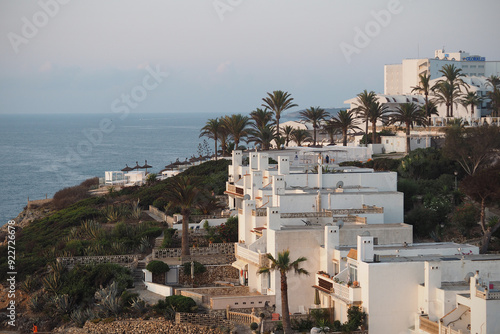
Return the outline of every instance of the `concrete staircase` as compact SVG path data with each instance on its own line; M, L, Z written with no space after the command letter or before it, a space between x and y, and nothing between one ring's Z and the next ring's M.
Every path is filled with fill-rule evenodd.
M144 289L146 288L143 281L143 274L142 269L145 269L146 267L146 263L144 260L140 260L138 263L136 270L135 268L132 274L134 281L134 286L138 288L142 288Z

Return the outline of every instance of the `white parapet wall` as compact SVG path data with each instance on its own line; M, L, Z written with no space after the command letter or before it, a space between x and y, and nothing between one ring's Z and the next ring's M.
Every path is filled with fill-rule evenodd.
M152 292L165 297L174 295L173 294L173 290L175 290L170 286L149 282L143 282L146 286L147 290L148 290Z

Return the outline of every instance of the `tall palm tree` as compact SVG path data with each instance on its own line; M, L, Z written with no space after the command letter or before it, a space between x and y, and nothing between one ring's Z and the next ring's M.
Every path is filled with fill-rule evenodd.
M291 139L292 134L294 130L293 126L287 125L282 129L281 133L285 139L286 144L287 148Z
M333 117L330 119L326 120L324 126L323 124L323 128L327 133L330 139L330 143L331 145L333 144L334 146L334 136L337 134L341 133L341 130L332 122L333 118Z
M320 126L320 122L325 119L328 115L328 112L327 112L323 109L319 107L312 107L300 112L301 118L303 121L312 123L313 129L313 145L316 146L316 134L317 130Z
M353 109L356 113L357 117L365 121L365 133L366 143L367 145L368 133L368 124L370 109L373 103L377 100L375 92L365 90L357 95L357 99L355 103L356 107Z
M266 108L265 109L257 108L249 114L254 123L251 124L252 127L256 129L263 128L271 124L273 120L273 113Z
M467 88L470 86L464 82L461 78L466 76L462 72L462 68L458 68L453 64L447 64L442 67L442 69L438 71L444 76L445 80L442 79L438 80L436 84L443 82L448 82L449 86L452 90L452 94L450 94L450 116L448 117L453 117L453 110L454 100L456 96L454 93L459 92L456 94L460 95L460 88L463 87Z
M432 89L434 96L433 102L439 104L445 104L446 108L446 117L452 117L453 113L450 113L451 106L454 104L456 105L456 99L459 98L459 93L453 85L446 81L442 81L435 84Z
M170 205L181 207L182 221L182 243L181 252L182 256L186 256L190 255L189 246L189 221L191 208L196 205L198 200L199 200L198 179L193 177L189 177L184 175L185 176L178 176L173 179L166 191L166 197Z
M225 125L224 119L221 119L221 125L218 132L218 138L220 142L221 152L221 156L227 156L228 154L228 140L229 134L228 130Z
M477 106L481 104L483 99L479 96L478 97L477 92L475 92L467 90L467 92L460 101L461 104L467 109L468 106L471 106L471 116L475 115L474 114L474 107Z
M492 91L488 91L487 94L488 94L488 98L491 99L491 102L492 116L497 117L499 117L500 115L500 89L497 88Z
M391 123L405 124L406 130L406 140L407 144L406 151L408 154L411 150L410 145L410 128L413 128L414 124L419 125L426 126L426 115L416 104L412 103L405 103L399 105L396 110L391 116Z
M417 86L413 86L411 92L414 93L414 92L418 94L424 95L425 99L425 103L424 107L430 107L428 97L431 91L430 80L431 76L426 73L428 72L423 72L425 73L419 74L419 82ZM428 123L430 124L431 121L430 116L429 117ZM426 115L429 115L429 113L426 108Z
M269 253L265 254L269 260L270 264L271 265L260 267L257 274L268 273L268 274L272 271L280 272L281 292L282 312L284 333L287 334L292 333L288 301L288 291L287 274L293 270L295 274L302 275L309 275L308 271L300 267L301 263L308 260L304 257L298 257L295 261L291 261L290 256L290 250L286 250L279 252L276 259Z
M380 103L376 100L374 103L373 102L369 111L369 121L371 122L372 128L372 143L375 144L376 136L376 124L377 120L381 119L383 121L387 120L388 116L388 114L390 111L388 106Z
M268 92L268 96L262 99L264 102L261 106L268 108L273 111L275 115L276 127L276 136L279 137L280 135L280 123L281 113L291 108L299 105L293 103L293 99L288 92L284 92L280 90L276 90L272 94Z
M234 140L234 149L237 151L240 140L248 136L248 133L250 121L249 117L238 114L233 114L223 118L224 125L228 132Z
M488 91L487 94L488 97L491 101L492 116L494 116L498 117L500 114L500 77L493 75L491 75L487 80L487 85L491 86L493 89L492 91Z
M218 135L221 127L222 127L221 123L218 118L214 118L216 119L209 119L204 127L202 127L199 137L205 136L211 139L214 139L215 143L215 160L217 160L217 153Z
M273 140L275 140L274 126L268 125L265 126L257 129L251 129L249 132L248 142L252 142L256 144L256 145L260 145L263 150L268 150L271 148L271 144Z
M432 115L439 115L436 104L431 100L430 100L420 107L421 111L425 114L428 119L427 121L427 125L430 126L431 124L431 119Z
M357 129L362 130L357 126L359 122L355 116L353 110L347 111L349 110L340 110L337 115L333 117L328 121L328 125L335 129L339 129L342 131L343 141L343 146L347 146L347 134L349 130L355 130Z
M302 146L302 143L309 140L310 138L309 132L307 130L303 129L295 129L292 133L291 137L297 144L297 146Z

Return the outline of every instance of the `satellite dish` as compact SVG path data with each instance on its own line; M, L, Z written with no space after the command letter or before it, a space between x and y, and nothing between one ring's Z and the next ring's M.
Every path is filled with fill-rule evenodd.
M338 183L337 181L336 188L343 188L344 184L343 181L339 181Z
M245 194L243 198L243 200L250 200L251 198L249 194Z
M344 221L343 220L339 220L338 219L337 224L340 228L344 226Z
M470 272L466 274L464 278L464 281L468 283L470 283L470 279L475 276L474 275L472 272Z
M371 236L370 232L368 231L366 231L362 233L361 236Z

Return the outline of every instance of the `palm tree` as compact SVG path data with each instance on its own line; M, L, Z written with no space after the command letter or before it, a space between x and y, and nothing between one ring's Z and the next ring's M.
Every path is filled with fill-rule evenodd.
M280 125L279 127L280 121L281 113L290 108L298 106L298 105L293 103L293 99L289 93L280 90L276 91L273 91L273 94L267 92L268 96L262 99L265 103L261 106L271 109L275 113L276 129L276 136L279 137L280 135Z
M294 130L293 126L287 125L282 129L282 133L284 137L286 142L286 146L288 147L292 134L292 133Z
M423 72L425 73L419 74L419 83L417 86L413 86L411 91L412 93L416 92L418 94L424 95L425 97L425 103L424 107L430 107L428 97L431 90L430 83L430 75L427 75L427 72ZM431 117L429 112L426 108L426 114L429 118L428 123L430 124L431 120L430 117Z
M487 85L491 86L493 89L492 91L488 91L487 94L488 97L491 101L492 116L494 116L498 117L500 114L500 88L499 90L500 82L500 77L493 75L491 75L487 80Z
M365 144L367 144L368 128L368 124L370 109L375 101L376 103L376 94L372 91L368 92L365 89L363 92L357 95L357 100L355 103L357 106L352 110L356 112L358 118L364 119L365 123L365 135L366 140Z
M166 191L166 197L169 201L169 205L181 207L182 218L182 245L181 252L182 256L186 256L190 255L189 246L189 221L191 208L196 205L199 199L198 178L190 177L183 175L185 176L178 176L173 179Z
M250 125L254 128L257 129L263 128L271 124L271 123L273 119L273 113L266 108L265 109L258 108L250 113L250 115L251 119L255 122Z
M359 124L358 119L354 115L354 110L340 110L337 115L331 118L328 122L329 126L335 129L336 128L342 130L343 142L343 146L347 146L347 134L349 130L361 129L357 125Z
M228 141L229 133L225 125L225 123L222 118L221 122L221 125L218 132L218 138L220 142L221 152L221 156L227 156L228 154Z
M369 111L369 121L371 122L372 126L372 143L375 144L376 134L376 123L379 118L383 121L387 120L387 115L390 111L388 106L380 103L377 100L376 102L372 103L371 107Z
M405 124L406 128L406 138L407 144L406 151L408 154L411 150L410 145L410 128L413 128L413 124L425 126L426 124L426 115L416 104L412 103L405 103L399 105L395 112L391 115L391 123L396 123Z
M224 125L228 132L232 137L234 141L234 149L237 151L240 140L248 136L248 127L250 123L249 117L238 114L233 114L223 118Z
M309 132L307 130L303 129L295 129L292 133L291 137L297 144L297 146L302 146L302 143L309 140L310 138Z
M490 98L491 100L491 102L492 116L497 117L500 115L500 89L496 88L492 91L489 91L487 92L489 100Z
M330 144L333 144L334 146L334 135L338 134L341 132L339 128L332 122L333 118L333 117L330 119L326 120L325 125L324 123L323 128L327 133L330 139Z
M464 96L460 101L461 104L467 109L468 106L471 106L471 116L474 116L474 107L480 105L483 99L479 96L478 97L477 92L475 92L467 90L467 92Z
M450 95L450 116L448 117L453 117L453 110L454 100L457 95L460 95L460 88L463 87L467 88L470 86L464 82L461 78L466 76L462 72L462 68L458 68L453 64L448 64L443 66L439 72L444 76L445 80L441 79L437 81L436 85L443 82L449 82L449 90L451 87L452 91ZM454 93L457 92L457 94Z
M217 151L218 137L221 126L222 127L221 123L218 118L214 118L216 119L209 119L204 127L202 127L199 137L205 136L211 139L214 139L215 143L215 160L217 160Z
M452 117L452 112L450 115L450 108L454 103L456 106L456 99L459 98L459 93L452 84L446 81L442 81L435 84L432 88L433 93L435 97L433 100L434 103L441 104L446 104L446 117Z
M439 115L436 104L434 102L430 100L420 107L421 111L425 114L428 119L427 121L427 125L430 126L431 124L431 116L434 115Z
M288 334L292 332L291 325L288 302L288 292L287 273L293 270L297 274L309 275L308 271L300 267L301 263L308 260L304 257L300 257L292 262L290 258L290 250L285 250L278 253L278 257L275 259L269 252L266 255L270 262L269 266L259 267L258 274L267 273L269 274L272 271L279 271L281 284L281 294L283 325L284 333Z
M256 144L256 145L260 145L263 150L269 150L271 146L272 141L275 140L274 126L269 125L265 125L267 126L261 128L255 129L251 129L249 132L248 142L252 142Z
M301 118L303 121L312 123L313 129L313 145L316 146L316 132L317 130L320 126L320 122L325 119L328 115L328 113L323 109L319 107L311 107L301 112L300 111Z

